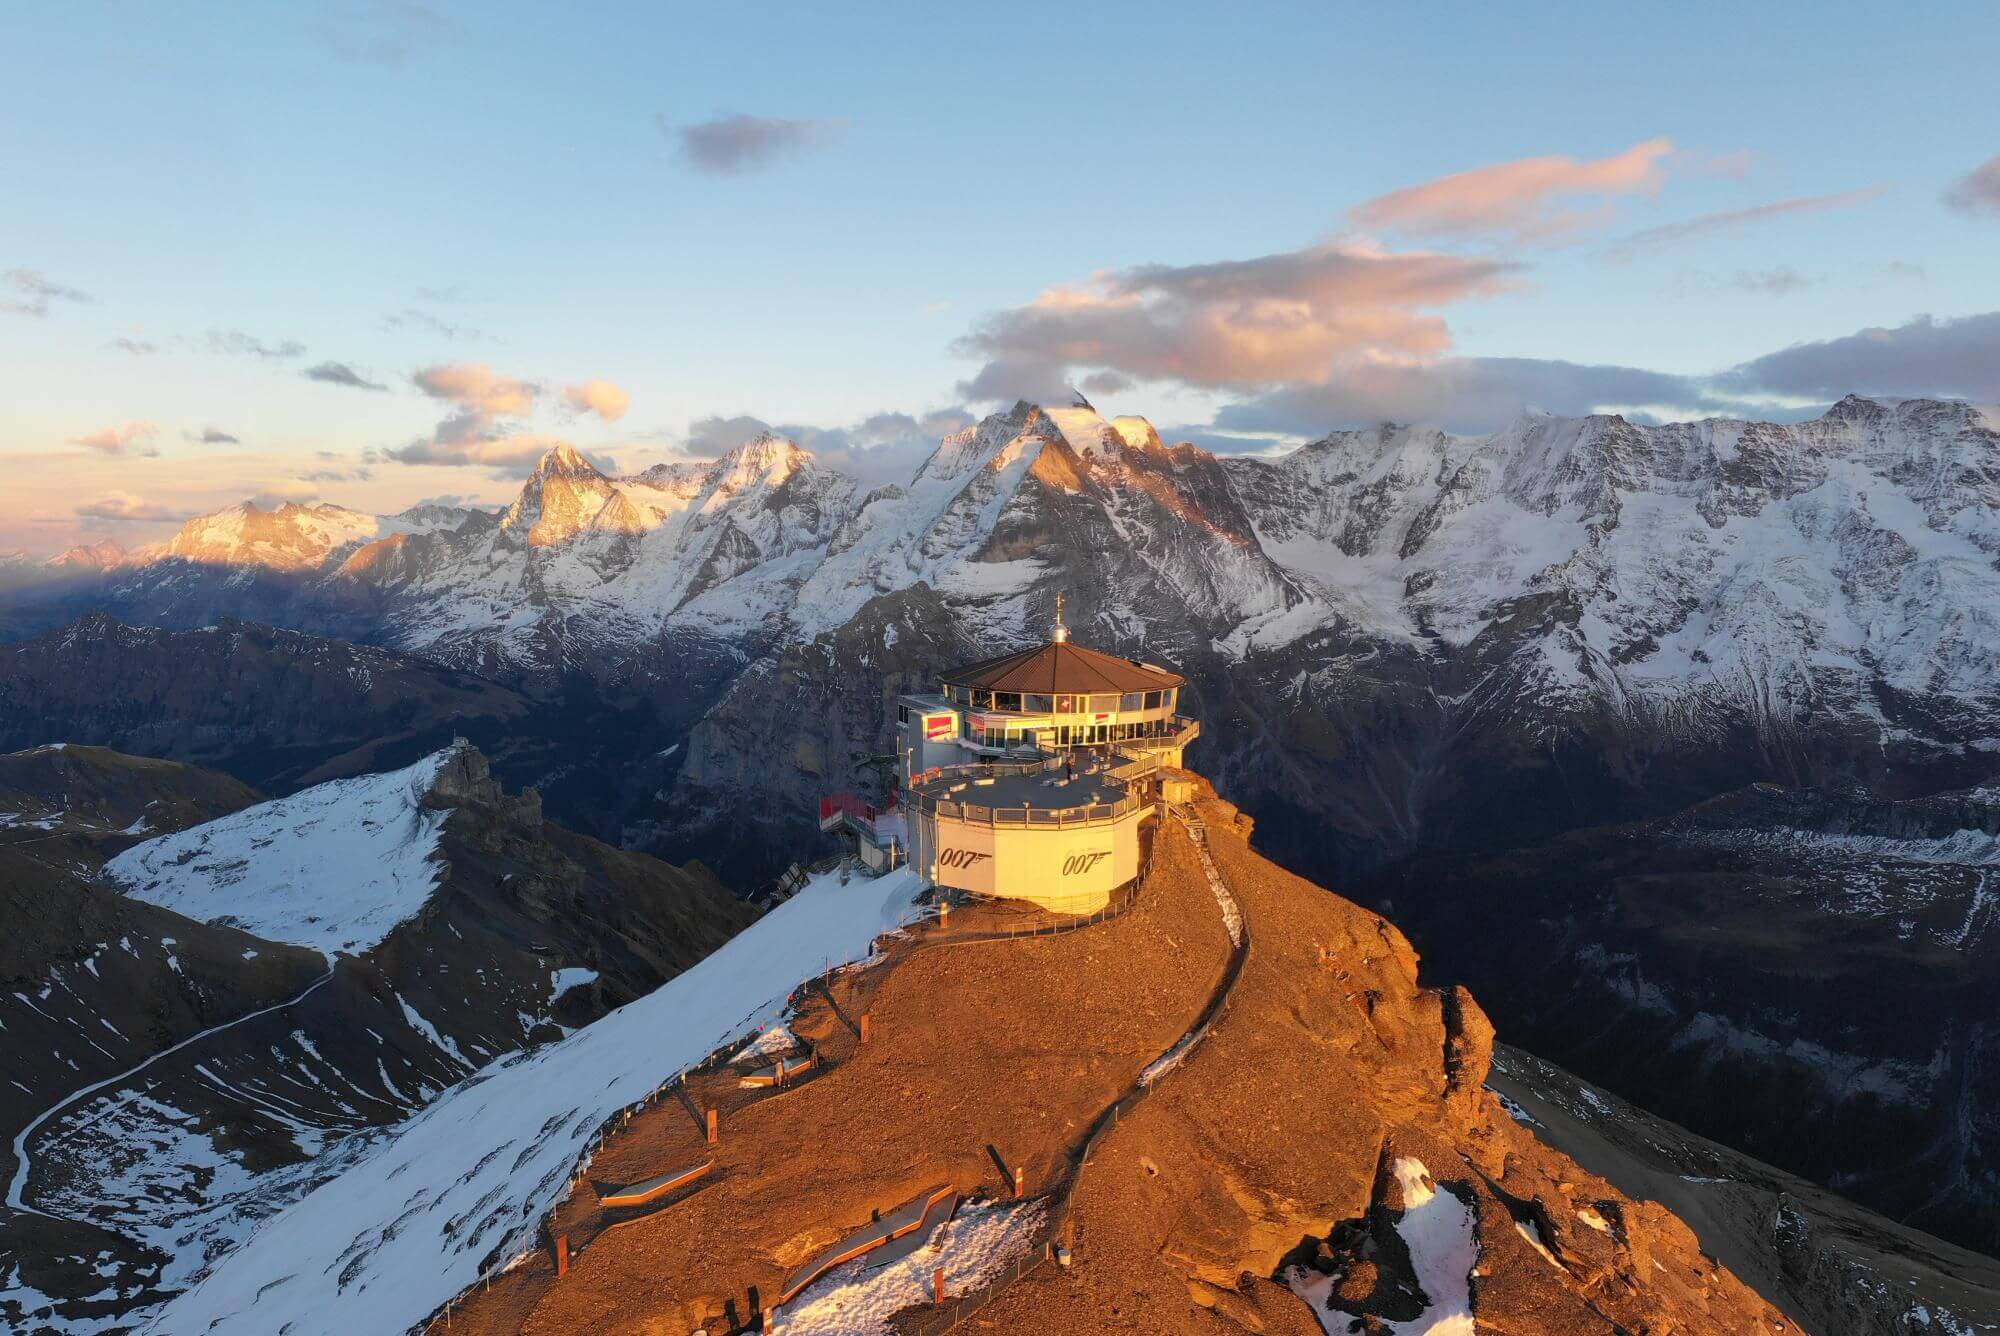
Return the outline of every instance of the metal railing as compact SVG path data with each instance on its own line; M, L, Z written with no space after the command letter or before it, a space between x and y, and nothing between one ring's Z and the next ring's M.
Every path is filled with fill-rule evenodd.
M1095 803L1065 808L1049 807L981 805L912 793L910 807L941 819L996 826L1051 827L1079 826L1112 822L1147 804L1137 796L1128 794L1111 803Z

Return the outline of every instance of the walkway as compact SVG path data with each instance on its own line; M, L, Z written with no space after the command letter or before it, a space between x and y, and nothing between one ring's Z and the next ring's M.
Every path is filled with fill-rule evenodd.
M1205 824L1192 808L1169 809L1187 832L1197 852L1232 943L1228 964L1202 1013L1177 1042L1147 1067L1127 1092L1102 1111L1069 1157L1070 1169L1065 1181L1053 1192L1042 1250L985 1288L950 1301L929 1313L903 1317L897 1326L907 1336L936 1336L951 1331L979 1312L1011 1283L1033 1272L1051 1258L1055 1242L1067 1222L1074 1197L1093 1150L1124 1114L1137 1105L1206 1038L1231 996L1250 954L1250 937L1241 910L1208 851Z

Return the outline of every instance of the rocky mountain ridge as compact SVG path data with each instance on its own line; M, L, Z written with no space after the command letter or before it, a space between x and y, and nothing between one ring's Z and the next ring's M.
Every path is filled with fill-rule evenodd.
M69 769L119 778L118 794L154 792L143 805L104 807L105 783L70 783L62 812L0 829L9 945L0 958L0 1049L18 1095L0 1116L12 1144L0 1233L0 1323L9 1329L96 1332L132 1319L188 1283L274 1211L332 1177L370 1139L496 1062L586 1025L694 963L755 917L706 872L616 850L543 821L535 793L505 793L476 750L458 744L399 772L322 784L279 800L240 806L246 792L215 775L84 747L0 758L0 792L39 784L36 757L79 754ZM132 807L153 820L102 829Z

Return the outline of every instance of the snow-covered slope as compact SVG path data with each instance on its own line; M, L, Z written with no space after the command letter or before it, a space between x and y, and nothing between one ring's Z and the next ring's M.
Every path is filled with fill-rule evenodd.
M129 848L106 865L104 875L129 895L204 922L239 928L264 938L311 947L327 954L363 952L424 906L441 871L434 859L447 810L425 806L433 781L452 754L448 748L402 770L327 783Z
M160 1310L146 1329L157 1333L332 1333L401 1331L533 1243L535 1230L606 1117L639 1099L731 1038L778 1017L791 990L825 964L864 957L876 935L907 919L921 882L906 870L878 879L821 876L701 963L652 993L560 1042L503 1060L444 1094L421 1113L366 1145L353 1144L345 1171L270 1219L236 1252L220 1259L201 1283Z

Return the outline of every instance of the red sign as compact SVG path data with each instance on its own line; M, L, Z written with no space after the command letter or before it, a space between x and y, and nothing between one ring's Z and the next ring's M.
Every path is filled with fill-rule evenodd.
M946 714L940 715L926 716L924 722L924 736L927 741L944 739L951 735L953 716Z

